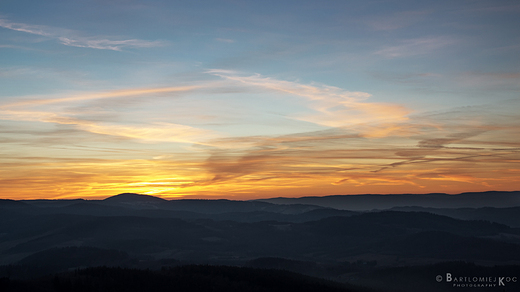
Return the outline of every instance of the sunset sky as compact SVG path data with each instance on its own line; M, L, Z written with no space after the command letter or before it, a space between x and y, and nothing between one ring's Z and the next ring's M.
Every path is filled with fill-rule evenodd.
M1 0L0 5L0 198L18 199L103 198L125 192L148 194L165 198L213 198L244 199L344 194L449 193L495 190L520 190L520 4L519 0L429 1L238 1L121 1L41 1Z

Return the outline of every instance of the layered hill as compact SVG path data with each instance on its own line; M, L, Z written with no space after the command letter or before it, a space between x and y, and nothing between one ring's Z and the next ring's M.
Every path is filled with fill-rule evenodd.
M357 211L382 210L397 207L414 206L428 208L479 208L488 207L503 208L520 206L520 191L508 192L502 192L490 191L492 192L465 193L454 195L436 193L430 194L401 194L379 195L370 194L364 195L340 195L317 197L285 198L284 197L258 200L258 201L280 204L306 204L341 209Z

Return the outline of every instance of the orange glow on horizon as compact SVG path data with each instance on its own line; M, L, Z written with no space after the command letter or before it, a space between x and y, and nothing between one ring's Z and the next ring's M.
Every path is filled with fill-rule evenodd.
M229 71L213 70L208 73L223 79L191 86L144 88L85 93L72 96L30 98L0 105L0 117L8 124L6 133L0 134L9 146L0 163L0 190L2 199L99 199L122 193L138 193L167 198L221 198L242 200L275 197L322 196L340 194L458 193L470 191L503 191L520 190L520 178L517 168L520 157L520 119L514 119L515 107L507 104L479 109L478 115L473 108L435 114L415 114L404 105L382 102L369 102L370 94L363 92L352 92L326 85L309 85L253 75L245 76ZM275 114L254 111L263 105L257 104L249 112L236 106L242 99L225 99L237 92L241 96L253 92L250 98L267 97L295 107L298 111ZM149 108L141 111L133 102L148 103ZM281 134L276 131L264 134L278 127L285 127ZM187 95L191 98L180 99L173 93ZM194 110L186 114L184 108ZM221 107L223 100L230 103ZM127 97L137 99L126 102Z
M276 174L269 172L223 178L213 177L209 174L195 174L183 169L183 164L177 165L176 172L184 174L172 177L172 165L162 165L156 161L134 161L132 162L113 162L102 165L75 164L68 169L52 169L45 175L37 175L33 173L30 179L4 178L1 188L3 199L101 199L121 193L133 193L146 194L168 199L196 198L201 199L227 199L244 200L275 197L289 197L366 194L435 193L444 193L455 194L464 192L497 191L512 191L520 189L520 178L515 170L509 170L469 174L450 173L449 169L443 168L414 170L404 170L392 169L376 172L354 170L338 172L334 175L324 170L323 173L280 173ZM148 170L155 168L155 174L145 175L138 169L147 165ZM114 169L125 169L117 173Z

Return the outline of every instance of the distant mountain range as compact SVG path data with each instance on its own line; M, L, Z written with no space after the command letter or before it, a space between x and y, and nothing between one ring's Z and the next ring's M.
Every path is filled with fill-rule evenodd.
M520 192L486 192L455 195L438 194L418 195L373 195L283 198L246 201L220 200L167 200L151 196L127 193L100 200L0 200L0 279L6 275L36 275L98 265L134 268L159 268L164 265L197 264L231 265L286 269L319 277L345 279L360 277L367 271L406 265L416 265L450 261L469 261L489 265L520 264Z
M67 200L0 200L0 206L21 207L23 203L39 207L62 207L71 205L75 203L89 203L98 205L115 206L136 209L159 209L219 214L217 213L262 211L289 214L296 214L313 210L327 208L355 211L383 210L398 207L449 208L477 208L492 207L497 208L520 207L520 191L505 192L491 191L484 192L465 193L454 195L440 193L424 194L399 194L379 195L375 194L357 195L334 195L330 196L290 198L283 197L244 201L218 199L220 200L183 199L167 200L153 196L130 193L124 193L101 200L85 200L81 199Z
M31 206L47 208L48 207L67 207L76 204L88 204L92 206L105 206L120 207L129 209L146 210L159 210L183 211L215 214L233 212L250 212L255 211L272 212L286 214L297 214L317 209L323 209L324 207L309 205L298 204L282 205L259 201L242 201L221 199L217 200L188 199L172 200L167 200L153 196L130 193L124 193L101 200L85 200L81 199L67 200L23 200L19 201L9 200L0 200L0 207L5 206L17 206L21 207L24 204Z
M284 197L258 200L259 201L280 204L305 204L340 209L356 211L382 210L397 207L401 207L412 206L428 208L476 208L491 207L500 208L520 206L520 191L506 192L491 191L489 192L464 193L456 195L451 195L439 193L425 194L404 194L382 195L374 195L370 194L364 195L340 195L317 197L285 198Z

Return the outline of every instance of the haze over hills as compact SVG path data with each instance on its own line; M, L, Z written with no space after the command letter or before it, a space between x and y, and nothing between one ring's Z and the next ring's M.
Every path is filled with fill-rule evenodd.
M210 264L286 269L309 275L342 281L356 277L381 277L375 272L405 265L425 265L457 260L477 263L483 265L520 265L520 207L512 207L518 200L519 192L487 192L456 195L435 194L427 195L375 195L314 197L290 199L282 198L247 201L219 200L167 200L151 196L127 193L100 200L0 200L0 266L0 275L41 275L82 267L101 265L120 267L157 269L165 265ZM491 208L485 203L500 199ZM354 210L342 210L348 207Z
M509 225L509 226L519 228L520 226L520 207L496 208L492 207L474 208L428 208L411 206L413 207L395 207L388 210L411 212L425 212L447 216L458 219L467 220L484 220Z
M520 206L520 191L506 192L489 191L491 192L467 193L452 195L439 193L427 194L401 194L379 195L370 194L362 195L338 195L318 197L284 198L284 197L265 199L261 199L258 201L280 204L307 204L326 207L356 211L365 211L377 209L381 210L396 207L415 206L429 208L472 208L493 207L500 208Z
M81 199L67 200L30 200L18 201L32 206L43 207L64 207L79 203L88 203L97 205L123 207L133 209L158 209L180 211L186 211L216 214L230 212L247 212L256 211L275 212L289 214L296 214L313 210L326 208L320 206L300 204L291 204L283 205L257 201L242 201L221 199L213 200L191 199L185 199L167 200L153 196L130 193L124 193L101 200L85 200ZM5 200L15 202L17 201Z
M309 211L318 208L330 208L356 211L381 210L397 207L411 206L429 208L478 208L489 207L502 208L520 206L520 191L505 192L489 191L490 192L464 193L452 195L442 193L422 194L396 194L380 195L376 194L354 195L333 195L329 196L289 198L283 197L243 201L220 199L215 200L187 199L179 199L167 200L153 196L131 193L125 193L109 197L103 200L85 200L81 199L67 200L25 200L21 201L9 200L1 200L0 205L17 204L24 202L34 206L43 207L50 206L54 207L71 205L71 203L88 202L104 205L125 206L139 209L154 208L159 208L174 210L195 211L191 208L202 208L204 212L219 213L233 211L252 211L281 210L282 206L276 207L272 205L290 205L294 209ZM299 212L295 210L289 212Z
M15 214L47 214L56 213L99 216L126 216L165 217L189 219L204 218L216 220L232 220L242 222L253 222L270 220L290 222L302 222L334 216L349 216L361 212L376 210L387 210L428 212L465 220L486 220L504 224L514 227L520 227L520 192L484 192L482 193L465 193L457 195L437 194L415 195L408 194L398 195L352 195L317 197L287 198L274 198L249 201L184 199L168 200L152 196L128 193L120 194L101 200L85 200L81 199L67 200L26 200L22 201L8 200L0 200L0 206L4 211L4 215Z

